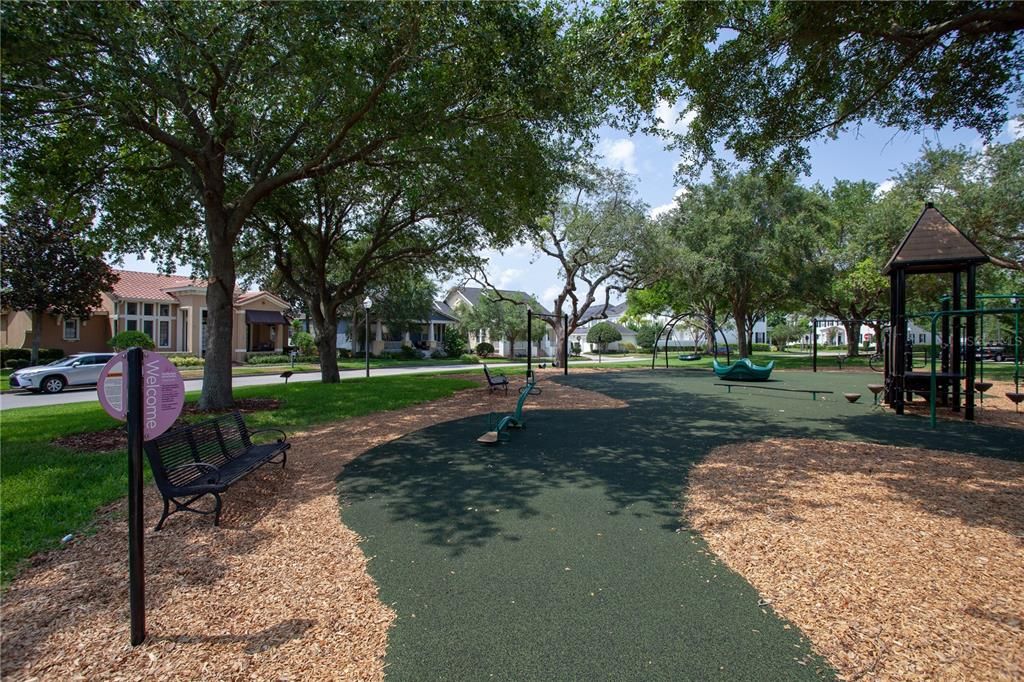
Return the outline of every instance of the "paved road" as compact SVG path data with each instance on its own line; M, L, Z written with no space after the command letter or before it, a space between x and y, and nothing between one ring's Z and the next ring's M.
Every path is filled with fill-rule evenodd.
M28 407L97 401L97 394L94 386L84 388L70 388L59 394L34 394L22 391L0 394L0 411ZM435 373L441 371L453 371L480 370L481 365L477 364L459 365L381 368L371 370L371 377L407 374ZM276 374L271 375L243 376L235 376L232 383L234 387L280 383L284 381ZM318 371L292 375L289 382L317 381L321 378ZM340 371L341 380L364 377L365 369ZM185 380L186 391L199 391L202 387L202 379ZM605 358L602 363L627 362L638 358ZM497 367L525 368L525 363L503 363ZM574 365L597 364L591 361L570 363Z

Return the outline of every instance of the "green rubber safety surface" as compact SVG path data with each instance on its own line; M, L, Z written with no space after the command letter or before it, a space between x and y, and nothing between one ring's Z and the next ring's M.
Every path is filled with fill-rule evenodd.
M510 441L492 448L475 441L488 428L486 415L432 427L375 449L349 465L339 478L343 520L360 535L383 601L396 610L399 618L389 634L386 674L398 680L708 679L783 680L831 678L834 674L797 630L759 604L755 590L710 555L700 538L686 529L678 509L690 467L713 448L726 443L775 437L850 439L958 450L1005 457L1021 456L1009 430L946 422L933 432L924 418L888 416L872 410L867 384L878 381L875 374L778 372L770 386L835 390L826 398L753 389L725 391L710 372L660 371L580 375L557 379L629 401L628 410L528 411L526 429L512 432ZM864 392L861 403L846 404L842 392Z

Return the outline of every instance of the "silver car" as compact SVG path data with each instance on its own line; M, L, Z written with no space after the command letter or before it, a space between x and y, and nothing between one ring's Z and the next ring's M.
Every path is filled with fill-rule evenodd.
M10 388L21 388L33 392L59 393L67 386L96 385L99 374L104 365L113 357L114 353L81 353L66 357L42 366L36 366L17 370L10 375Z

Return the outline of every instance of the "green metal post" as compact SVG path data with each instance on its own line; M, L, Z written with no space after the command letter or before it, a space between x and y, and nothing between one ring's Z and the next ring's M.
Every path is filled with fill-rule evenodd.
M937 417L936 413L937 393L936 362L936 352L935 341L937 330L937 320L942 317L942 313L934 313L931 317L931 365L930 388L930 414L931 426L935 428Z

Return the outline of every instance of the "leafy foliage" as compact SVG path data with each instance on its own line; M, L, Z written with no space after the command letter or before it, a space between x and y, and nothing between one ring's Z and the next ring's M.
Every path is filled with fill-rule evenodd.
M466 341L464 336L454 330L450 330L445 334L442 345L444 353L448 357L458 357L462 355L466 349Z
M114 350L119 352L132 347L138 347L150 350L154 349L155 345L151 337L147 334L141 331L133 330L126 330L115 335L107 342Z
M598 322L589 328L586 337L588 343L598 345L602 353L607 351L607 346L611 343L619 341L622 339L621 333L615 326L608 322Z
M528 325L527 314L528 308L538 311L542 308L534 298L515 291L484 291L475 306L459 305L458 314L460 318L459 329L467 335L486 328L491 339L509 341L509 357L513 357L515 343L526 338ZM546 333L546 326L538 321L533 323L533 342L541 340Z
M476 345L475 350L476 354L483 358L487 358L488 357L495 352L495 348L491 343L487 342L481 342Z
M0 283L6 308L31 312L33 319L32 364L38 363L43 314L87 319L102 303L101 292L112 288L119 278L104 261L100 248L82 238L90 216L79 216L75 219L54 217L48 208L38 202L22 207L9 207L4 211L1 237L3 260L0 270Z

